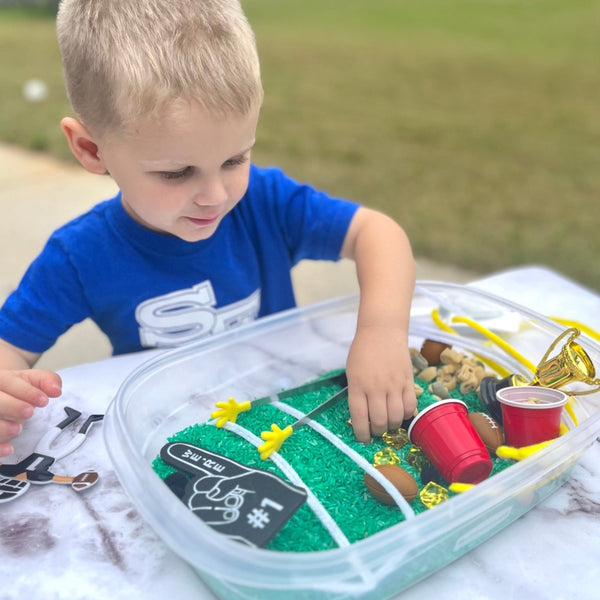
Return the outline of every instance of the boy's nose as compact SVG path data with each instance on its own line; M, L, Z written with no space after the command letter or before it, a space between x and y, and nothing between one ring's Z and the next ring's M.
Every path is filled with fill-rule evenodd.
M227 191L223 181L219 176L206 177L200 184L194 195L193 203L200 205L216 205L225 203L228 197Z

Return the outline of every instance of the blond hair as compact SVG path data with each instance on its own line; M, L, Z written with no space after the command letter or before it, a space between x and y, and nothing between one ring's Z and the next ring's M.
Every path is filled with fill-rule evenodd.
M175 100L197 101L212 114L223 116L234 114L244 115L263 101L259 64L254 36L238 0L61 0L57 19L57 30L68 96L74 111L82 122L98 135L116 128L125 127L140 117L159 113Z

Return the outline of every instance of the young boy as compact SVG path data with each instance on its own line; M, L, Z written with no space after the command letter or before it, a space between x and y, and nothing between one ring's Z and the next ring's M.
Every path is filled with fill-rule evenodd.
M324 194L292 180L277 169L262 169L249 164L263 95L254 37L237 0L62 0L57 25L68 94L77 118L66 117L60 122L73 154L88 172L111 175L119 187L119 194L56 231L0 312L0 457L13 452L11 442L34 411L62 393L58 374L32 368L39 357L70 326L90 316L110 338L116 354L152 347L177 345L235 327L261 316L295 306L289 268L302 259L354 259L361 293L356 333L348 355L349 404L355 436L363 442L396 426L413 413L416 404L407 339L409 309L414 283L414 265L408 240L401 228L383 214Z

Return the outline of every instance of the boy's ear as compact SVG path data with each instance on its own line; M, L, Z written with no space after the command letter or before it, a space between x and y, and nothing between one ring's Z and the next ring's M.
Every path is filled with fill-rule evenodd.
M107 170L103 162L98 153L98 147L91 133L85 127L85 126L75 119L70 117L66 117L61 120L61 127L66 137L71 150L74 155L86 170L95 174L104 174Z

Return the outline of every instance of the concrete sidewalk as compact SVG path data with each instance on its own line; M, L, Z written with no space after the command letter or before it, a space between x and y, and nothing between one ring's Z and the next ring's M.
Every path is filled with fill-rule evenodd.
M110 177L89 174L81 167L60 162L42 154L31 153L15 147L0 144L0 203L4 219L0 241L0 248L3 258L0 264L0 298L2 302L16 285L29 264L39 252L52 231L70 219L82 213L98 202L115 194L117 188ZM298 303L302 305L357 291L354 266L349 260L336 263L304 261L294 269L293 276ZM38 363L40 367L56 369L106 358L111 354L110 345L92 322L84 322L71 329ZM417 259L417 278L462 283L477 278L478 274L439 264L423 259Z

